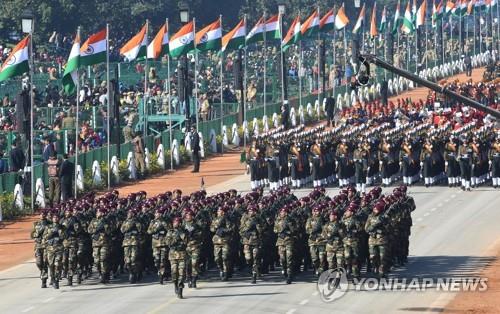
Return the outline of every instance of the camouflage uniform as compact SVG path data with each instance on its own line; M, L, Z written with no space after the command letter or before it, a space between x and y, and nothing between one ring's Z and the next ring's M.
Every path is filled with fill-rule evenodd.
M222 280L227 280L228 276L229 269L230 249L230 244L231 236L233 229L232 223L225 213L223 216L218 216L212 221L211 228L211 232L215 234L212 239L214 246L214 255L215 261L221 273L220 274Z
M73 276L77 274L78 266L78 234L82 231L81 226L79 222L74 216L70 215L63 219L61 224L64 228L63 243L64 250L63 253L63 264L64 272L68 277L68 285L72 285Z
M186 250L188 263L187 268L188 283L189 287L196 288L196 282L201 269L199 269L201 248L203 243L203 228L199 224L199 223L191 218L191 220L185 220L183 223L183 228L185 229L188 236L188 241Z
M278 246L278 250L280 259L280 263L283 269L283 273L287 278L287 283L291 283L291 280L293 268L293 264L294 230L295 230L294 225L291 219L287 216L282 216L280 215L275 222L274 229L274 233L276 233L278 238L276 244Z
M326 249L328 268L331 270L339 267L343 267L344 263L344 250L343 246L342 239L344 235L344 230L342 224L336 219L325 224L322 231L322 236L326 241Z
M165 272L167 264L168 254L168 247L166 241L166 236L169 229L171 228L168 223L164 218L160 217L156 217L151 222L148 228L147 233L152 236L152 246L154 262L157 269L160 282L162 285L165 276Z
M46 252L50 276L56 290L59 288L59 281L61 277L62 266L63 248L62 242L64 234L63 227L59 224L58 217L56 222L54 217L52 224L47 227L44 232L43 237L46 244Z
M252 282L255 283L256 278L259 272L260 260L260 252L262 244L263 223L259 217L255 213L256 207L252 207L250 212L246 214L241 217L239 233L240 233L245 259L247 263L252 269Z
M377 272L382 276L384 276L386 271L386 249L387 239L386 235L387 233L386 229L388 221L386 216L378 212L372 212L369 216L365 225L365 229L369 236L369 246L370 258L373 269Z
M91 236L92 240L93 256L94 262L97 266L98 271L101 277L101 282L104 283L108 281L109 269L109 260L110 238L110 234L112 233L112 229L107 220L104 216L98 216L89 223L88 232Z
M306 223L306 232L309 237L308 243L310 249L311 259L317 275L321 274L324 270L324 267L326 263L326 246L325 248L326 242L322 235L323 219L320 215L316 214L318 211L313 211L313 216L308 219Z
M169 259L171 266L171 270L172 280L175 287L175 291L179 298L182 298L182 290L184 286L184 275L185 267L186 251L188 236L185 230L181 227L179 222L177 226L174 225L173 229L168 230L166 238L167 244L170 248L169 255Z
M123 223L121 227L121 231L124 236L123 240L122 245L124 249L124 258L125 264L130 274L130 282L135 283L138 278L138 274L139 270L138 268L139 242L139 238L143 231L143 226L137 218L133 216L135 214L130 214L127 218Z
M363 227L356 216L352 215L348 217L345 214L342 219L342 223L344 227L346 233L343 239L344 251L345 262L349 272L353 271L352 272L353 276L359 276L359 237L358 238L359 230Z
M31 234L31 238L35 240L35 256L36 264L40 272L40 277L42 281L42 288L46 288L46 281L48 277L48 271L46 251L46 243L43 237L45 231L50 225L50 221L47 220L45 216L42 219L34 223L33 230Z

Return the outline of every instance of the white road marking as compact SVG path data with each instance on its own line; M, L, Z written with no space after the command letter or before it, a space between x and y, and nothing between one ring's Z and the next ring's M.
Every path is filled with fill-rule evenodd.
M292 314L297 310L295 309L290 309L290 310L285 313L287 314Z
M54 298L55 297L51 297L43 301L41 302L43 303L47 303L53 300Z
M36 307L33 306L31 306L27 308L22 311L22 313L25 313L30 311L34 309Z
M424 217L426 217L430 215L430 213L426 212L424 215Z
M309 299L306 299L304 300L299 303L300 305L304 305L308 303L309 301Z

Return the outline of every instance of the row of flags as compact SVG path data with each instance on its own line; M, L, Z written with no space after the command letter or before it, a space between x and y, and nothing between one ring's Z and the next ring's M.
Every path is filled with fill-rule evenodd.
M350 23L343 4L335 14L332 8L321 18L319 9L314 11L302 24L299 15L294 19L283 39L280 27L281 15L274 15L269 18L261 17L252 29L247 33L246 19L241 20L231 31L223 35L221 18L196 32L194 20L186 24L170 38L168 21L161 27L152 41L148 43L149 23L145 24L141 30L120 49L120 53L129 61L140 59L156 59L167 54L174 58L178 57L194 50L203 51L222 51L238 49L250 44L266 40L281 40L281 46L285 50L292 45L297 43L303 38L311 37L321 32L344 29ZM108 30L105 29L89 37L80 47L80 35L76 35L65 69L63 77L63 84L66 93L71 94L75 91L77 69L81 67L105 62L107 53ZM473 15L475 10L491 10L496 8L498 0L458 0L454 2L447 0L441 0L436 6L436 0L433 0L432 11L432 25L436 26L438 21L452 14L456 16ZM394 16L392 31L395 35L400 30L406 34L412 34L416 28L425 24L427 1L423 1L417 10L417 0L408 0L403 17L400 12L400 1L398 1ZM17 45L0 69L0 81L27 72L28 68L28 48L30 37L28 36ZM375 1L372 11L370 23L370 34L372 38L385 31L387 26L387 13L385 5L377 28L377 10ZM366 12L366 4L364 4L351 33L358 34L364 24Z

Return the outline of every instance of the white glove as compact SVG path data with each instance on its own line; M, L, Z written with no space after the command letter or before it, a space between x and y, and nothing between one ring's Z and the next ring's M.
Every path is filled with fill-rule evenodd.
M446 166L448 166L448 162L446 160L445 165Z
M379 164L382 165L383 163L383 161L379 161Z
M420 166L423 167L424 163L422 162L420 162Z

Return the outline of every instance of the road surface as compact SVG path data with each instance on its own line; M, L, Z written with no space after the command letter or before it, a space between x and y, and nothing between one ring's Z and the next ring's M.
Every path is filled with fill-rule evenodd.
M216 281L216 273L210 278L201 280L198 289L185 289L185 299L179 301L174 294L172 284L158 285L154 276L147 277L141 284L129 285L124 277L105 285L97 283L95 278L80 285L67 287L63 279L60 290L40 289L40 282L35 264L31 260L0 273L0 313L232 313L392 313L433 312L442 310L446 304L455 294L451 292L438 292L429 290L425 292L349 291L341 298L330 303L323 302L318 295L314 278L310 275L299 275L293 284L287 286L277 272L263 277L256 285L250 285L248 275L237 274L230 282ZM412 187L409 191L416 201L417 209L413 213L414 224L411 237L409 262L406 267L393 271L390 276L399 278L415 276L421 278L458 277L476 275L480 269L493 260L494 256L483 255L500 235L498 224L500 220L500 193L488 187L481 187L471 193L445 187ZM248 189L248 177L243 175L209 188L209 192L223 191L231 188ZM327 189L330 195L338 194L338 189ZM298 192L299 196L306 194L305 190Z

